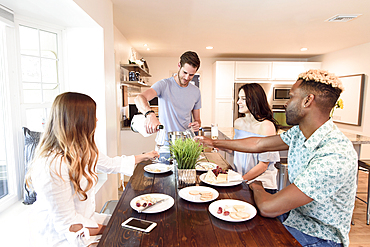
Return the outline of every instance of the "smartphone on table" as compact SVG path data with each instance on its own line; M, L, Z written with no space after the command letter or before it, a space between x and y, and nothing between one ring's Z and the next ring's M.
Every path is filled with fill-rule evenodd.
M140 219L135 218L131 217L122 223L121 226L127 228L142 231L148 233L157 225L157 223Z

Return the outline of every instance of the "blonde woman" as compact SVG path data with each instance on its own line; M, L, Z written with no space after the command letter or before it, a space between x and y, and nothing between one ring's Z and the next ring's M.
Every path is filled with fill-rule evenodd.
M95 213L95 186L97 182L97 171L108 173L122 173L128 175L132 175L137 163L157 157L158 153L154 151L136 156L126 156L110 158L99 152L94 140L94 135L97 121L96 114L96 104L93 99L86 95L78 93L67 92L57 96L52 106L49 119L44 133L37 148L32 165L26 176L27 185L37 191L37 201L32 205L33 210L31 222L33 231L31 235L34 246L87 246L93 238L88 238L102 233L109 219L107 215Z

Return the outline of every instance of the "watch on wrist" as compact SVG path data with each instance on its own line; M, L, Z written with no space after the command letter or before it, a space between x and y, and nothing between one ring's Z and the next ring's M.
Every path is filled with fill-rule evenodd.
M144 116L146 117L144 118L146 118L148 114L152 113L156 113L152 110L150 110L146 112Z

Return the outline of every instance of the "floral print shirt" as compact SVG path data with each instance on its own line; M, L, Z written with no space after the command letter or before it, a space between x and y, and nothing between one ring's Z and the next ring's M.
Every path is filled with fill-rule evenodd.
M331 119L318 128L307 140L299 128L299 126L295 126L281 135L282 140L289 146L288 157L288 173L290 182L295 184L299 189L314 201L292 210L289 215L284 224L312 236L341 243L345 246L349 246L349 233L357 186L356 183L356 178L358 162L357 154L350 141L338 128Z

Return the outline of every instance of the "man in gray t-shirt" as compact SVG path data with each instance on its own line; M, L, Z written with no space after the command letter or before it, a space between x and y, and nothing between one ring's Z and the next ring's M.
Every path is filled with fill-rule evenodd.
M167 132L178 131L183 131L192 127L194 132L198 131L201 124L200 116L201 100L201 96L199 88L189 82L191 81L200 66L200 61L198 55L194 52L188 51L181 55L178 65L179 70L177 74L172 77L158 81L149 89L139 95L135 99L136 105L140 112L144 114L146 118L146 132L150 134L157 132L157 126L161 124L163 125L167 136ZM159 103L159 121L157 118L153 110L152 112L148 101L151 100L158 95ZM192 116L194 121L192 123Z

